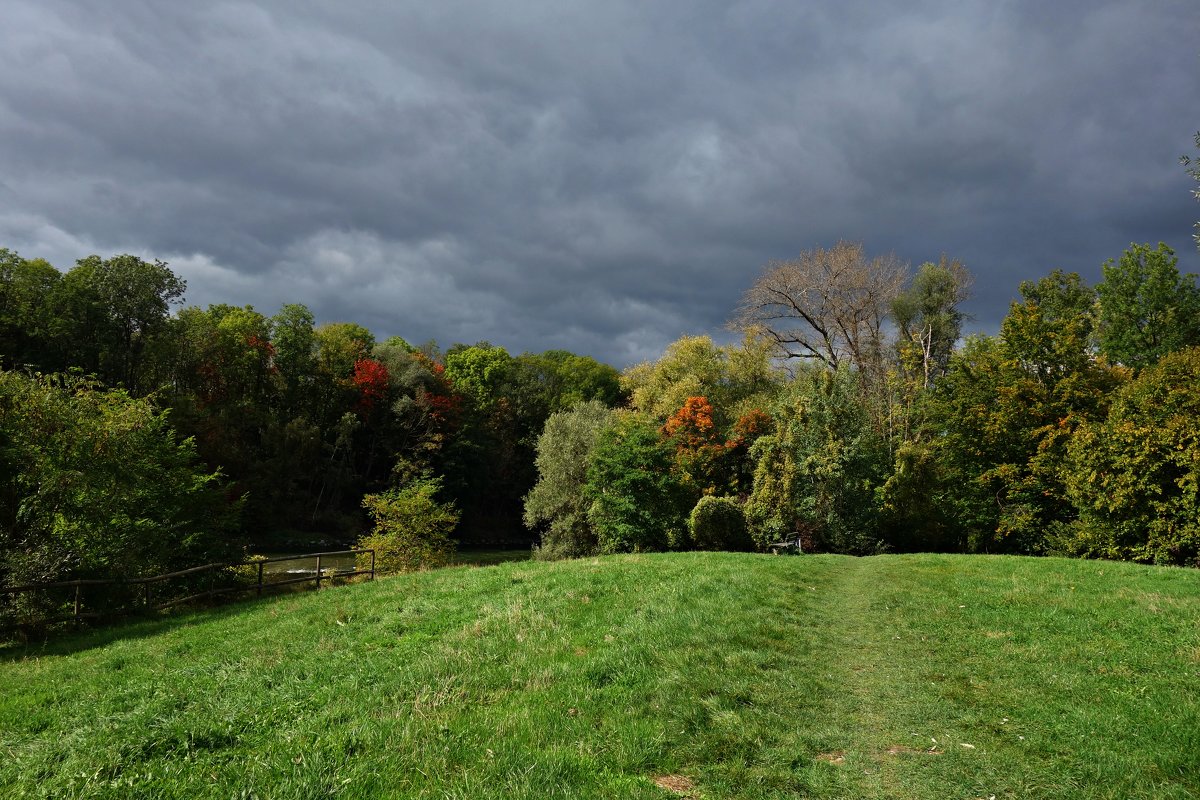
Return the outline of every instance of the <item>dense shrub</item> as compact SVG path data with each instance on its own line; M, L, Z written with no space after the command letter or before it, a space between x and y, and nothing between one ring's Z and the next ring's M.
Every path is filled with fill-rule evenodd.
M691 546L698 550L735 551L748 551L754 549L754 543L749 534L741 504L733 497L702 496L689 516L688 525Z
M357 547L375 550L376 571L385 574L445 566L454 554L454 543L449 537L458 522L459 516L452 504L439 502L435 497L441 486L439 479L420 478L402 488L365 496L362 503L374 519L373 531L359 539Z

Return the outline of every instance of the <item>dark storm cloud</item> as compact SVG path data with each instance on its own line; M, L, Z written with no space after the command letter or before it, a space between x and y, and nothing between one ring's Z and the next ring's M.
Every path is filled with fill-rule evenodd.
M678 334L717 330L765 262L847 237L918 262L946 252L964 259L978 276L974 311L981 329L994 328L1020 281L1064 266L1095 280L1100 263L1134 241L1169 241L1195 270L1189 223L1199 214L1176 160L1200 122L1200 17L1190 2L916 3L895 11L877 3L350 3L82 3L9 1L0 36L0 244L65 266L86 253L138 252L167 259L189 282L189 301L251 303L270 313L283 302L306 302L321 320L353 319L383 334L449 342L487 339L515 350L567 347L621 364L653 355Z

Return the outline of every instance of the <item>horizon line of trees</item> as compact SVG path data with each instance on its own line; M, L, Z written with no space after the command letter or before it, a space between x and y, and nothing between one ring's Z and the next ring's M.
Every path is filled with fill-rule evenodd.
M382 341L352 321L317 326L309 308L288 303L270 318L250 306L183 306L186 284L163 263L126 255L82 258L68 272L0 248L0 584L166 569L320 537L353 541L375 523L374 536L418 543L414 513L437 518L438 553L447 542L533 541L541 558L669 549L757 549L799 531L807 549L851 553L927 550L1066 555L1192 565L1200 563L1200 291L1167 245L1136 244L1106 264L1096 287L1060 270L1021 284L997 335L960 337L972 278L964 264L946 256L912 270L893 256L869 256L860 243L840 242L768 266L742 297L731 324L744 335L740 344L718 346L708 336L682 337L655 360L623 370L562 350L516 355L489 343L415 346L397 336Z
M807 549L861 554L929 550L982 553L1051 554L1195 565L1200 561L1200 295L1194 275L1183 275L1169 246L1132 245L1119 259L1105 262L1101 284L1089 288L1077 274L1056 270L1038 281L1025 281L996 336L974 335L959 343L970 273L952 258L924 264L911 277L893 257L868 258L859 244L845 242L770 265L744 296L734 323L747 334L741 346L716 347L708 337L686 337L672 344L657 362L627 369L621 380L632 401L624 410L585 405L550 416L538 446L540 481L526 500L526 523L546 526L541 553L550 557L641 549L758 549L799 531Z
M299 547L324 539L353 542L369 525L363 497L436 482L438 502L456 507L460 542L532 542L521 522L523 497L536 481L533 450L547 416L586 399L617 406L623 402L618 371L589 357L561 350L515 355L486 342L440 349L433 343L417 347L397 336L378 342L370 330L351 322L317 325L305 305L285 303L273 317L244 305L183 306L185 283L164 263L126 255L82 258L66 272L0 248L0 583L162 570L247 552ZM167 486L180 496L175 506L165 500ZM175 507L192 498L195 508Z

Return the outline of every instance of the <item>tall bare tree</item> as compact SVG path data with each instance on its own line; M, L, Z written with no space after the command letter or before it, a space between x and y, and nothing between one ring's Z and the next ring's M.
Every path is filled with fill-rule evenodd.
M820 362L834 369L849 363L866 374L877 372L884 360L883 324L906 281L908 266L893 254L868 258L861 243L839 241L833 248L804 251L795 260L772 261L744 295L733 324L737 328L759 330L774 342L781 356Z

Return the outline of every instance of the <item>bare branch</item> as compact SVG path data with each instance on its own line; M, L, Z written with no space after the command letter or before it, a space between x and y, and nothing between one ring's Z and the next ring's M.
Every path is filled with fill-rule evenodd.
M907 277L907 266L892 254L866 259L861 243L842 242L827 250L820 248L802 253L795 260L771 262L743 297L732 325L740 330L759 328L766 332L783 357L816 359L833 368L848 361L864 371L878 367L882 359L882 329L892 301L902 289Z

